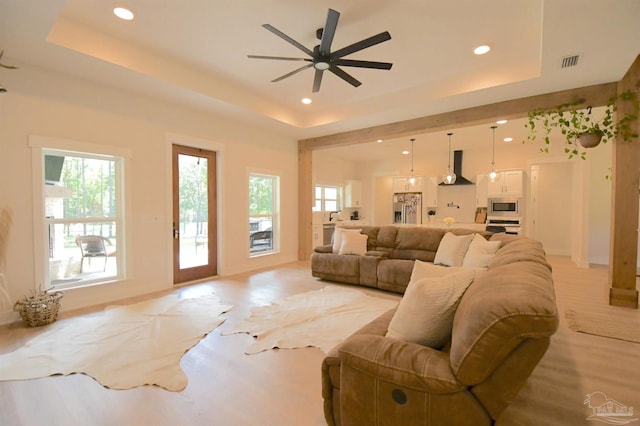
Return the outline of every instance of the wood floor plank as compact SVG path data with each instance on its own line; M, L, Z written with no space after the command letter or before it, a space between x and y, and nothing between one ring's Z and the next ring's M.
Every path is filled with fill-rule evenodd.
M311 348L266 351L255 355L245 355L244 351L253 340L246 334L219 335L224 324L206 337L182 358L181 364L190 379L187 388L179 393L148 386L127 390L109 390L86 375L57 376L27 381L0 382L0 425L141 425L323 425L320 367L324 355L319 349ZM523 389L499 421L497 425L567 425L588 424L586 418L592 411L583 403L588 393L599 391L628 406L640 408L640 344L573 332L568 327L564 312L569 309L602 313L618 320L639 319L639 310L609 306L607 302L607 270L603 268L580 269L574 266L568 258L552 256L557 302L562 316L559 331L553 338L549 350ZM248 315L251 306L268 304L273 300L334 284L316 280L310 276L309 263L301 261L275 268L221 278L172 290L184 294L214 290L224 304L232 304L235 308L224 315L228 322L239 321ZM18 323L0 328L0 353L8 352L20 346L40 330L27 328ZM53 327L80 315L90 315L104 308L98 307L64 314ZM368 294L397 299L397 295L356 287ZM133 303L156 295L125 300L121 303Z

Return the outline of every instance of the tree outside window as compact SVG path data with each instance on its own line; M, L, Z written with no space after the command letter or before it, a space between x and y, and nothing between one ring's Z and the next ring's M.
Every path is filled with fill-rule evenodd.
M120 194L119 185L122 159L117 157L51 150L44 150L43 164L45 181L44 192L45 221L46 239L48 243L48 285L62 288L104 281L110 281L120 276L118 242L122 236L120 232L122 215L120 211Z
M251 173L249 176L249 249L250 255L264 254L274 252L277 245L278 229L278 206L279 176Z

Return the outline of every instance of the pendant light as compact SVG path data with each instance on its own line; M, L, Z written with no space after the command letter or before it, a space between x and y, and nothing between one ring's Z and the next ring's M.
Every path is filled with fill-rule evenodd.
M492 154L491 171L488 176L491 182L495 182L500 174L495 170L495 131L497 127L496 125L492 126L491 127L493 131L493 149Z
M411 175L408 181L409 181L410 186L414 186L416 182L416 178L414 176L414 143L415 139L410 139L411 143Z
M453 133L447 133L449 140L448 162L447 175L444 177L443 182L445 184L454 184L456 180L456 175L452 172L451 167L451 137Z

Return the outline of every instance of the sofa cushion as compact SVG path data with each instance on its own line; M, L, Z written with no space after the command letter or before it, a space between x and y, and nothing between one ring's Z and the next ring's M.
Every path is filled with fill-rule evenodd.
M425 277L420 270L421 262L416 261L414 266L415 276L413 274L397 310L390 323L386 336L435 348L440 348L447 342L451 334L454 313L462 294L473 280L474 270L444 268L431 270L431 274L439 274L440 276Z
M462 266L465 267L480 268L484 268L488 267L490 261L495 255L495 254L501 245L501 241L488 241L479 234L475 234L465 255Z
M367 235L362 234L358 232L343 232L342 235L341 242L338 254L345 254L364 255L367 251Z
M414 259L431 262L433 261L440 242L444 234L444 230L432 228L425 228L406 227L399 228L397 232L393 251L391 255L392 258L413 260Z
M473 237L473 234L469 234L456 236L453 233L447 232L440 242L434 260L434 264L449 266L462 266L464 258Z
M383 259L378 265L377 272L378 288L399 293L404 293L409 282L414 264L414 260L394 259Z

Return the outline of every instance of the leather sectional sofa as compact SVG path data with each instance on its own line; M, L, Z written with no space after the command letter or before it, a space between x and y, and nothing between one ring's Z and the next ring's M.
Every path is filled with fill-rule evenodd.
M442 347L434 348L385 336L396 311L391 310L365 326L332 350L324 359L322 367L322 386L325 419L329 425L493 425L524 384L546 351L558 326L558 315L551 271L541 244L533 239L495 233L488 240L502 241L502 245L491 260L485 272L479 273L463 294L455 311L450 340ZM363 229L373 240L369 248L385 252L387 256L354 256L343 264L339 273L330 274L326 264L339 264L337 259L322 259L330 253L315 253L316 275L331 276L341 280L401 292L407 280L404 262L413 262L410 257L433 261L439 234L437 229L418 245L400 244L398 235L414 241L419 237L417 228L373 228ZM386 260L396 264L397 270L392 272L381 266ZM376 265L377 276L363 269Z
M334 253L332 245L317 246L311 256L311 268L313 277L339 282L366 286L403 294L410 279L414 260L433 262L440 242L448 230L437 228L407 227L390 226L348 226L343 229L360 229L362 234L367 234L367 250L364 256L345 255ZM454 228L449 231L457 235L477 233L477 231L459 228ZM479 233L487 238L492 234L485 232Z

